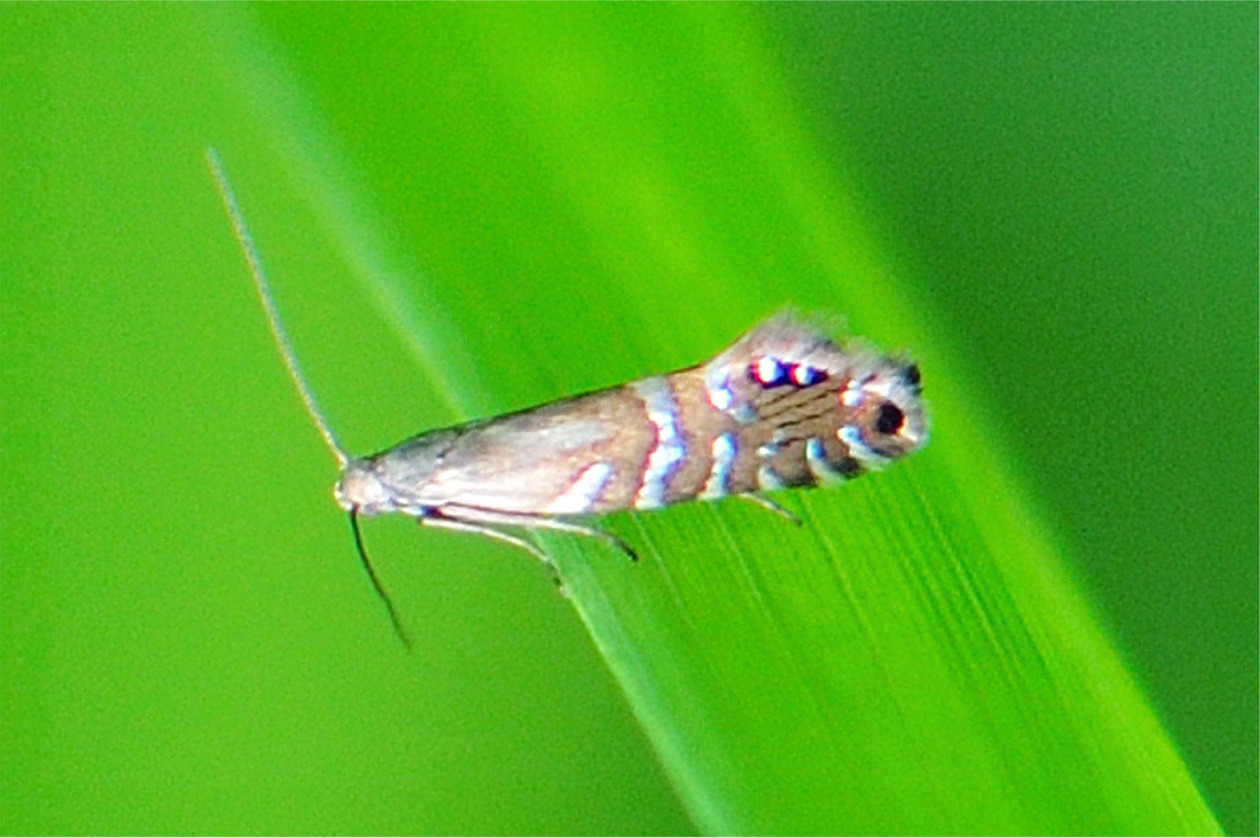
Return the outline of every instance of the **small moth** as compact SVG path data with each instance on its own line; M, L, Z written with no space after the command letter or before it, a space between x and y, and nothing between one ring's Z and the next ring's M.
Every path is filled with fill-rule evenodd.
M215 152L206 154L278 345L304 403L342 468L333 494L348 513L357 551L402 640L408 642L395 610L366 556L357 518L395 512L413 517L420 525L482 535L521 547L548 564L548 557L521 533L544 528L601 538L635 559L635 552L616 536L571 519L621 510L649 510L681 502L743 496L793 518L757 493L841 482L874 470L919 448L927 440L919 368L904 358L886 356L857 344L839 345L807 320L789 313L772 316L705 363L501 416L419 434L375 455L351 459L337 442L305 382L279 320L263 269Z

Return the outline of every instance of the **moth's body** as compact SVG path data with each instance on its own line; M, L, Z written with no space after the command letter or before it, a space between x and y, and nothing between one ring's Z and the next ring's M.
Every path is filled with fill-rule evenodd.
M403 627L363 548L358 516L396 512L412 516L422 525L480 534L519 546L547 562L547 555L513 530L545 528L601 537L633 556L633 550L617 538L570 518L630 509L646 510L695 499L712 499L850 479L912 451L926 440L918 369L904 361L837 345L817 329L788 314L765 321L708 363L495 418L422 434L369 458L349 459L319 409L286 339L262 265L216 153L207 149L207 159L254 280L273 335L306 408L343 470L334 494L348 513L360 559L405 643Z
M552 518L634 509L648 510L680 502L834 482L855 477L917 448L925 438L917 368L902 361L840 347L797 318L781 314L758 327L706 364L559 401L506 416L422 434L374 456L347 463L335 492L341 507L367 515L398 511L431 523L443 520L485 525L549 526Z

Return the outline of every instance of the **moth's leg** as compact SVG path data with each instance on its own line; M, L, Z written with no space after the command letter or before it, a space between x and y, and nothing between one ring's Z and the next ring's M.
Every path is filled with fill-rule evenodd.
M574 523L545 518L540 518L536 522L522 525L530 527L550 529L558 531L578 534L599 539L623 553L633 562L638 562L638 554L627 542L613 534L597 528Z
M550 565L552 560L537 546L520 537L489 526L461 519L434 515L436 516L421 516L416 519L418 524L441 529L478 534L516 546L525 550L545 564Z
M443 519L447 520L451 519L479 524L515 526L527 529L546 529L577 534L599 539L627 555L631 561L638 561L637 552L621 538L597 528L544 516L536 516L525 514L495 511L453 504L443 506L438 510Z
M540 561L548 571L557 589L564 593L564 586L557 569L550 557L535 545L520 537L486 525L446 517L432 516L422 516L415 519L419 525L460 532L471 533L488 537L524 549Z
M735 497L751 502L765 509L778 515L784 519L798 527L803 526L803 521L796 515L774 502L762 496L755 494L740 494Z

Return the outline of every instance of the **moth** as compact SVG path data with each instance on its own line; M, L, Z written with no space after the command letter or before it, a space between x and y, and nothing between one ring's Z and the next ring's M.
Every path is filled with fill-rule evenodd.
M366 555L358 518L400 512L423 526L482 535L520 547L548 564L550 559L523 534L543 528L601 538L634 559L634 550L620 539L580 519L621 510L650 510L682 502L743 496L793 518L759 493L844 482L918 450L927 439L919 367L905 358L885 355L855 342L839 345L809 319L788 312L772 316L704 363L505 415L421 433L372 456L353 458L345 454L318 408L287 341L261 263L216 154L210 149L208 159L279 348L302 399L342 469L333 494L348 515L360 560L405 644L409 642L396 612Z

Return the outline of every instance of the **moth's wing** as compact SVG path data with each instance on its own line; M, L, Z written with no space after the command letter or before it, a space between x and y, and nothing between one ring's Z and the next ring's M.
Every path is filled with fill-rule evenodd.
M424 505L439 508L448 505L535 516L586 512L583 501L595 496L612 477L611 467L603 466L606 450L618 432L617 423L598 395L570 399L467 427L446 452L428 480L416 488L416 499Z
M817 436L817 444L832 448L838 443L866 466L875 467L922 445L927 435L917 367L904 358L885 355L859 341L836 342L822 320L787 312L776 315L754 328L704 366L704 379L710 402L731 415L742 428L800 418L788 406L783 392L796 392L796 403L814 397L810 412L826 406L837 427Z
M710 402L745 425L755 420L761 413L760 403L768 397L764 386L766 370L798 368L821 378L828 377L838 384L848 376L855 358L854 353L834 342L830 336L832 329L826 327L822 318L806 316L788 311L774 315L749 331L703 366L703 375Z
M742 368L762 357L769 357L787 363L811 363L832 372L841 372L845 361L844 352L830 336L836 331L835 326L829 319L814 315L805 315L790 310L775 314L744 334L731 345L706 364L706 368Z

